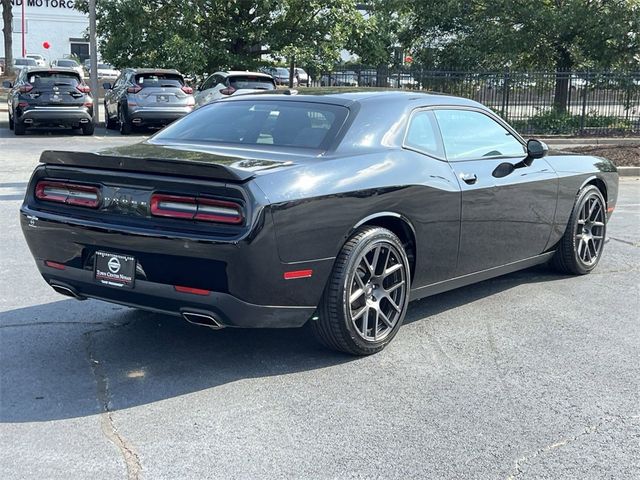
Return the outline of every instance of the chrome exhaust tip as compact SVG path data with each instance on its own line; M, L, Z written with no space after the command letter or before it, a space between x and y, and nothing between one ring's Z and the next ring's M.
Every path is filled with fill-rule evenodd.
M78 300L85 300L86 298L76 292L73 288L55 283L50 283L50 285L57 293L74 298Z
M192 312L182 312L183 318L190 323L195 325L207 327L213 329L220 329L224 328L224 325L212 315L208 314Z

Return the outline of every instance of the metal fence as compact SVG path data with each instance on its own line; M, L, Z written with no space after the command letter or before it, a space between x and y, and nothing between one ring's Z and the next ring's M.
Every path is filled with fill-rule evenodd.
M537 134L600 135L629 135L640 134L640 72L594 72L586 71L556 72L474 71L432 70L415 67L408 69L394 69L353 66L342 67L326 72L320 72L310 76L310 86L358 86L412 89L444 93L473 99L489 107L525 135Z

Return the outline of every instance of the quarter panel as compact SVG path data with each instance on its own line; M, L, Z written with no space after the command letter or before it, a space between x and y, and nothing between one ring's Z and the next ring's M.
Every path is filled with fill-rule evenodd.
M456 267L460 222L460 190L449 164L411 151L399 149L387 150L360 156L326 159L288 171L278 172L260 177L256 181L270 202L276 230L280 258L285 262L298 262L314 259L336 257L355 225L368 216L381 212L392 212L406 217L414 225L416 236L416 270L414 287L452 277Z

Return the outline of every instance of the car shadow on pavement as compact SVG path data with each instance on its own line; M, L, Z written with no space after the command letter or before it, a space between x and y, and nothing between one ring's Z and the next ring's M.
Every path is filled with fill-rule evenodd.
M317 344L307 327L299 329L262 329L252 330L226 329L215 331L189 324L179 318L135 310L90 300L81 303L70 299L0 313L0 423L11 423L58 420L104 413L105 404L112 411L134 407L204 390L248 378L258 378L324 369L360 359L325 349ZM560 280L561 276L534 268L411 303L405 323L411 323L490 295L527 283Z

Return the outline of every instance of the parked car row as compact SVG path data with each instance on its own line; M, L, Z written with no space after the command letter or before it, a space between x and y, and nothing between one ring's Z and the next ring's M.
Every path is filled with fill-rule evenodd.
M12 74L17 77L22 69L29 67L47 67L56 68L58 67L71 68L77 71L82 78L90 78L90 60L86 60L81 66L75 59L69 58L54 59L49 63L42 54L28 54L24 57L15 58L11 73L8 69L3 58L0 62L0 74ZM99 62L97 70L99 79L113 80L119 76L120 72L111 65L107 63Z

